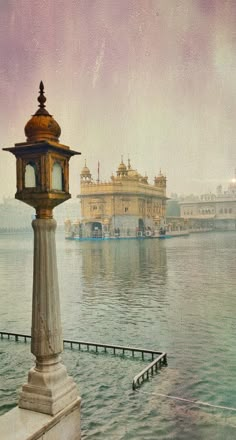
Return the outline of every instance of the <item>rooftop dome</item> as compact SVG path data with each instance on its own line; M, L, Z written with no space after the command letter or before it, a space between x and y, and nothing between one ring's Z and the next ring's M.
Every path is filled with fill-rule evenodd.
M134 170L131 166L130 159L128 159L128 168L127 173L128 177L134 180L139 180L137 179L141 178L141 176L135 168Z
M121 156L121 162L119 166L118 165L117 173L117 177L122 177L127 175L127 168L123 161L123 156Z
M122 161L119 166L118 169L119 172L123 172L127 171L127 167L126 166L123 162L124 161Z
M80 174L81 182L91 182L92 178L91 172L90 171L86 164L86 160L85 159L85 164Z
M58 123L54 119L48 112L45 108L46 97L44 95L44 86L42 80L39 87L40 93L38 100L39 104L39 108L29 121L27 123L25 127L25 134L28 142L35 142L39 141L46 140L57 142L59 142L59 138L61 133L61 129Z
M140 177L140 176L137 170L131 169L130 169L128 173L129 176L133 178L137 178Z
M82 170L81 172L81 176L91 176L90 170L89 169L86 164L86 159L85 161L85 165Z
M86 176L90 175L90 171L88 167L86 166L82 169L81 174L81 175Z

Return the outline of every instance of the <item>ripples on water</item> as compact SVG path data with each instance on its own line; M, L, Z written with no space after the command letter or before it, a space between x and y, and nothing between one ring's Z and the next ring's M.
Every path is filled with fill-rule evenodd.
M168 367L134 394L131 389L132 377L146 365L142 361L101 354L91 354L65 350L63 357L68 369L78 384L83 401L82 410L83 439L145 440L170 439L181 440L220 439L236 439L236 413L186 404L162 398L157 393L169 394L209 402L216 405L236 406L235 398L236 386L235 378L236 356L235 341L236 317L235 287L236 283L235 260L236 233L212 233L160 241L156 240L135 241L81 242L65 241L62 235L57 236L57 249L62 316L65 338L88 340L99 342L138 346L168 351ZM0 236L1 307L0 312L1 330L30 333L31 322L32 254L32 234L22 236ZM33 361L28 344L5 341L0 341L0 409L2 413L14 406L21 386Z

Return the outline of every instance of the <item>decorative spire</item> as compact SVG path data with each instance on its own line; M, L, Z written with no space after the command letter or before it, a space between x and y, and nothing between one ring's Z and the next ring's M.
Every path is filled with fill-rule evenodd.
M130 170L131 169L130 158L128 156L128 169Z
M49 115L48 111L45 108L45 103L47 99L44 95L44 85L42 81L40 81L39 89L39 93L40 93L37 99L39 103L39 108L36 112L35 115Z
M40 88L40 94L38 98L38 102L40 103L39 107L42 108L46 107L45 106L44 104L46 101L46 97L44 95L44 85L42 81L40 81L39 90Z

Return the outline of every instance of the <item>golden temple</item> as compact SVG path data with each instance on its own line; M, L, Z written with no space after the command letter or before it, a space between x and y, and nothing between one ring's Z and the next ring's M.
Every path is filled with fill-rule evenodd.
M106 238L119 236L122 237L151 236L165 224L166 208L166 178L160 171L159 175L154 178L154 184L148 183L148 176L143 176L136 170L131 167L130 159L128 159L128 164L123 163L123 157L116 171L116 175L112 175L108 182L103 182L98 179L94 181L91 173L86 163L81 172L80 177L81 192L78 196L81 201L81 211L82 219L78 226L76 233L82 237L97 237Z

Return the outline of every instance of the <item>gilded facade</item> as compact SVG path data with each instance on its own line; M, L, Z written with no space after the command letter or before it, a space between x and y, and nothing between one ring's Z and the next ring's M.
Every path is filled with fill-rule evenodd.
M129 159L127 166L122 160L116 171L116 175L112 175L109 182L94 181L89 169L86 164L82 170L80 176L81 191L79 197L81 201L81 209L82 221L80 225L80 233L84 236L113 236L117 235L128 236L132 236L140 234L150 235L165 222L166 210L166 177L160 172L154 180L154 184L149 184L147 176L143 176L132 168Z

